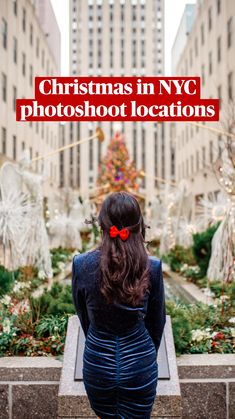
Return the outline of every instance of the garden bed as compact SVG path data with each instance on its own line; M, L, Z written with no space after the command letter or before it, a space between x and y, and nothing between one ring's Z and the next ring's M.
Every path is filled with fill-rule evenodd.
M9 272L3 267L0 268L1 293L0 304L0 356L36 356L61 355L63 351L68 318L68 314L74 314L74 307L72 302L71 287L63 284L63 280L71 270L71 263L74 251L60 248L52 250L52 265L54 276L52 279L45 278L44 274L31 267L25 267L13 272ZM69 263L69 270L66 269Z
M4 287L2 287L2 296L0 300L0 356L59 356L63 354L68 317L75 313L71 290L71 284L67 284L64 280L71 271L71 263L74 252L66 249L57 249L52 252L52 263L54 274L53 280L49 281L39 272L30 267L23 268L16 272L10 273L1 266L0 273L0 280ZM232 294L234 284L229 284L225 294L220 294L220 286L216 288L216 297L209 305L202 302L187 304L179 300L167 299L167 314L171 315L175 344L177 355L195 353L235 353L235 334L234 301Z

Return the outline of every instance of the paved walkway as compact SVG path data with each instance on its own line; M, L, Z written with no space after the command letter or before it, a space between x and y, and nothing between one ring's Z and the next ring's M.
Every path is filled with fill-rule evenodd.
M174 288L176 292L185 302L189 303L198 302L202 302L206 304L213 304L214 302L212 298L213 297L208 296L199 289L198 286L193 283L189 282L181 277L176 273L171 271L167 274L170 276L165 279L169 284L172 288L174 292Z

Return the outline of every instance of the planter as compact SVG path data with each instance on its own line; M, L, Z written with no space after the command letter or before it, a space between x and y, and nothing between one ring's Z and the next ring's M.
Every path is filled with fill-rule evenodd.
M57 411L59 384L61 374L62 362L58 361L53 358L49 358L37 357L33 358L25 357L17 357L7 358L0 358L0 419L57 419ZM234 355L227 355L213 354L211 355L183 355L177 359L183 410L183 419L235 419L235 359Z

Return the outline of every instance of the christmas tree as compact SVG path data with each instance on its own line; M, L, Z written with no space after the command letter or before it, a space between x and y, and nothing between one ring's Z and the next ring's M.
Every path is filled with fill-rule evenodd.
M98 193L99 196L113 192L126 191L134 193L138 191L139 187L137 180L140 176L140 173L136 170L134 162L130 160L128 151L123 137L120 133L116 133L114 137L112 138L108 147L106 155L103 160L99 168L98 177L97 179Z

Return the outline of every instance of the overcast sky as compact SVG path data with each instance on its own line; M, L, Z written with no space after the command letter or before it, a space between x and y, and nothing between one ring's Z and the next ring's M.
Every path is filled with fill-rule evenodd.
M183 11L186 3L195 3L197 0L165 0L165 63L166 75L171 75L171 48L174 41ZM69 0L51 0L61 32L61 46L62 50L61 55L61 63L62 75L69 75Z

